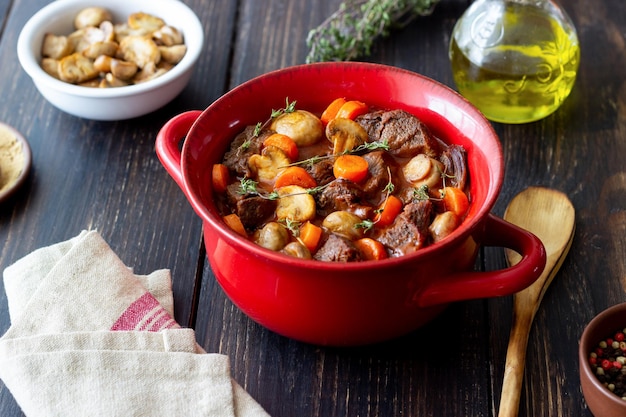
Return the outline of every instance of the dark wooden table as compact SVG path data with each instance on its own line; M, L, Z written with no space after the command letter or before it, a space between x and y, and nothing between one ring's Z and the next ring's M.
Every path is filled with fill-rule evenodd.
M162 125L176 114L191 109L203 109L230 88L264 72L304 62L307 51L305 35L339 7L340 0L254 0L220 1L185 0L198 14L205 27L206 46L190 84L179 97L157 112L130 121L100 122L75 118L54 108L43 99L17 62L16 43L20 28L47 0L3 0L0 4L0 120L17 128L30 140L34 168L26 185L7 203L0 206L0 270L35 249L73 237L84 229L97 229L126 264L143 274L164 267L172 270L177 319L196 329L199 343L209 351L223 353L231 357L233 377L274 417L309 416L497 416L511 314L511 297L456 303L428 326L399 339L369 347L336 349L306 345L277 335L250 321L227 299L214 280L201 245L201 222L155 156L154 138ZM502 141L506 164L505 184L493 213L501 216L509 199L531 184L552 187L567 193L576 207L577 232L570 254L545 297L530 336L520 416L590 416L582 396L578 377L577 346L583 327L599 310L626 300L626 10L620 0L562 0L563 5L577 26L582 49L582 61L574 91L562 107L543 121L522 125L494 125ZM447 53L451 29L470 1L442 0L431 16L417 20L388 39L376 43L369 60L409 69L453 86ZM481 254L476 268L489 270L504 267L505 259L501 248L487 248ZM0 383L0 416L7 417L23 415L8 390ZM0 290L0 335L10 326L5 293Z

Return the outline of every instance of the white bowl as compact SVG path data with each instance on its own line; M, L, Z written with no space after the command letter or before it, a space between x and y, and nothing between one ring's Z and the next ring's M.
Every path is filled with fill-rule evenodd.
M89 119L102 120L122 120L140 116L151 112L165 105L179 94L187 84L192 74L193 68L201 53L204 37L203 28L196 14L186 5L178 0L152 0L148 1L126 0L57 0L44 7L25 24L19 36L17 46L18 58L24 70L32 79L38 90L51 104L64 111L73 115ZM101 6L106 8L113 14L113 23L125 22L130 14L138 12L145 12L162 18L167 24L175 27L183 32L187 51L183 59L168 72L157 78L140 84L111 88L92 88L70 84L56 79L45 72L40 66L42 42L46 33L58 35L70 34L74 30L73 21L78 11L89 6Z

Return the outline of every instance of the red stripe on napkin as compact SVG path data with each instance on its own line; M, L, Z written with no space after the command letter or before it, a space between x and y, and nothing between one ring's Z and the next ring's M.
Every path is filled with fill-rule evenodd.
M146 292L139 298L132 303L120 316L110 329L114 331L143 330L152 331L157 331L169 328L180 327L170 315L159 303L157 299L148 292Z

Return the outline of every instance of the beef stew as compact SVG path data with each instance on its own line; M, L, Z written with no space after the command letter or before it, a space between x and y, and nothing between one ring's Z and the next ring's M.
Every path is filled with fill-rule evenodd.
M403 110L374 109L355 100L338 99L348 110L341 112L342 106L334 103L319 117L305 110L296 109L295 103L287 101L284 109L273 111L268 120L246 128L236 136L221 162L213 168L213 181L216 206L229 225L247 238L266 248L302 258L336 262L375 260L406 255L444 239L462 223L470 205L469 180L465 149L459 145L446 143L432 134L426 125L413 115Z

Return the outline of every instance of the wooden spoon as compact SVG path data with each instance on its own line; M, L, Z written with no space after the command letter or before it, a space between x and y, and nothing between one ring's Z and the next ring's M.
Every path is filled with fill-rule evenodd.
M547 258L545 269L538 279L527 288L513 295L513 320L507 352L501 399L498 417L516 417L518 413L528 340L532 322L545 292L561 266L571 246L575 229L575 210L567 196L559 191L538 187L530 187L513 198L505 212L504 219L536 235L545 246ZM513 265L520 261L521 256L512 250L506 249L506 257L509 264Z

